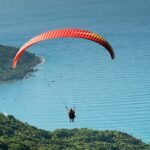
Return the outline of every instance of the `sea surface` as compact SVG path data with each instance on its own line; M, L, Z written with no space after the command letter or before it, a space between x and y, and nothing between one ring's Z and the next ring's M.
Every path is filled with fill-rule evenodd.
M33 53L44 58L45 62L38 66L38 72L35 72L31 78L4 84L0 84L0 112L14 115L17 119L40 128L53 131L58 128L89 128L103 130L117 130L126 132L136 137L141 139L145 142L150 143L150 0L128 0L124 1L116 0L60 0L0 0L0 44L21 47L26 41L42 32L58 28L65 28L69 27L86 29L99 34L106 38L112 45L116 54L116 60L111 60L107 51L101 46L93 42L87 40L71 38L67 38L44 41L35 45L27 50ZM75 123L70 123L66 111L65 104L69 107L76 106L76 116Z

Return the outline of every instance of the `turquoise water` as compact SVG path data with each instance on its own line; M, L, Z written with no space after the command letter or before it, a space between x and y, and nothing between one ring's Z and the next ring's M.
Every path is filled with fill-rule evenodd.
M84 128L84 127L103 130L107 129L124 131L148 143L150 142L150 81L149 77L150 71L149 67L150 63L149 43L150 37L150 22L149 18L150 2L149 0L142 1L138 0L123 1L115 0L113 2L110 0L91 0L73 1L67 0L63 1L33 0L28 1L20 0L1 0L0 5L0 44L4 44L19 47L32 37L42 32L56 28L73 27L86 29L100 34L106 38L112 45L116 54L116 58L113 62L104 48L95 43L80 39L58 39L49 41L45 41L31 47L28 50L45 59L45 63L39 66L39 71L35 73L33 77L27 79L0 85L0 97L1 103L0 108L0 112L6 112L13 115L17 118L21 120L37 127L48 130L53 130L57 128ZM76 104L77 116L74 124L70 124L63 103L70 107Z

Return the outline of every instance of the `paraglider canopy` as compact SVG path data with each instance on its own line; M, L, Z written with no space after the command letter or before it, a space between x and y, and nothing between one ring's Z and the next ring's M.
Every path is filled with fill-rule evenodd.
M26 49L32 45L44 40L58 38L70 37L79 38L87 39L95 42L101 45L106 48L110 55L113 60L115 58L115 54L112 47L111 46L107 40L106 40L101 36L97 34L86 30L70 28L65 28L67 29L61 29L51 30L40 34L31 39L26 43L22 46L15 56L14 61L13 59L13 63L12 66L15 70L17 62L18 61L20 57Z

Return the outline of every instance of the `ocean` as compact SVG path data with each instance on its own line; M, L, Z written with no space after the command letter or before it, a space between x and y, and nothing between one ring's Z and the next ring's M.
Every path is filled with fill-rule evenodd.
M44 58L44 63L37 66L38 70L30 78L3 84L0 84L0 112L14 115L17 119L39 128L52 131L58 128L88 128L102 130L117 130L125 132L143 140L145 142L150 143L150 68L150 55L149 51L150 47L150 18L149 20L150 1L132 0L121 1L117 0L112 1L110 0L84 0L80 1L64 0L60 1L56 0L25 0L0 0L0 44L20 47L31 38L42 32L54 29L63 28L78 28L90 30L101 35L110 42L116 54L116 60L111 60L107 51L101 46L93 42L81 39L70 38L66 38L44 41L29 48L28 50L36 55ZM66 111L65 104L69 107L76 106L76 116L75 123L70 123Z

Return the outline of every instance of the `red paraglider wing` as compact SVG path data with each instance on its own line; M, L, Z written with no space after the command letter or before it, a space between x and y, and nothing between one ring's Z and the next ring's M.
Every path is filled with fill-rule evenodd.
M32 45L44 40L58 38L69 37L82 38L90 40L100 44L101 45L105 47L110 54L111 58L114 59L115 57L115 55L113 49L109 43L109 42L104 39L104 38L97 34L86 30L78 29L70 29L72 28L68 29L69 28L65 29L61 29L51 30L47 32L42 33L31 39L21 47L19 51L17 53L13 61L12 67L15 68L18 60L22 54L26 49Z

